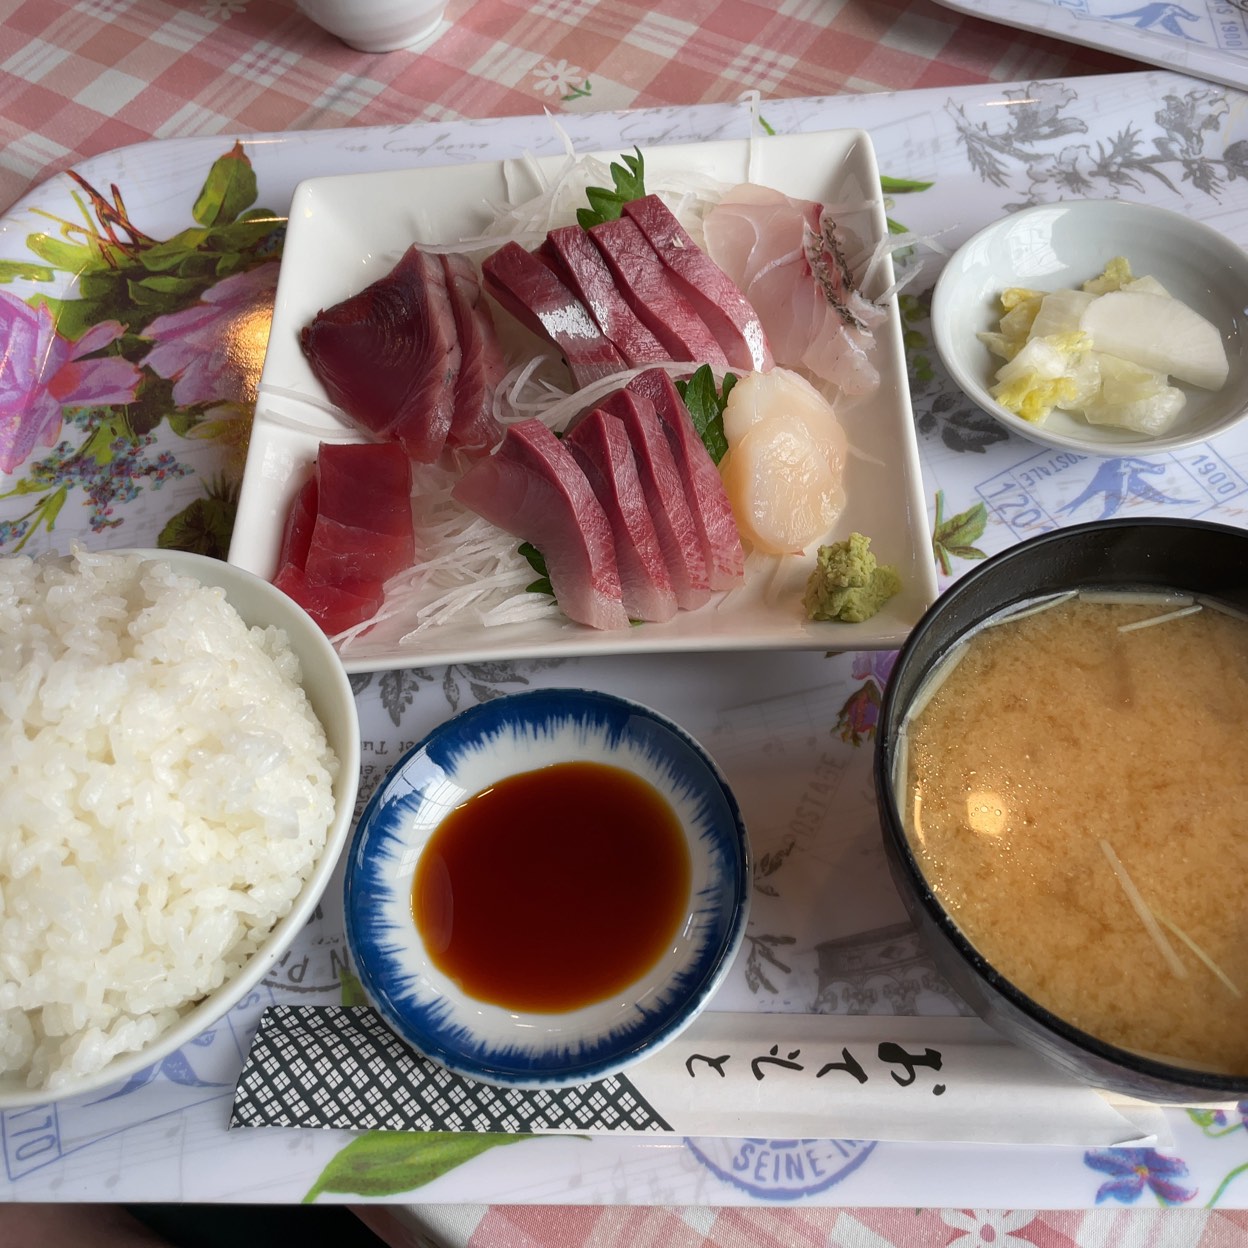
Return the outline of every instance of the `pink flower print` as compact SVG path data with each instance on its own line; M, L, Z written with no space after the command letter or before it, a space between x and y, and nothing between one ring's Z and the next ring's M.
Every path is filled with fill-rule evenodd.
M6 344L0 363L0 471L11 473L29 457L36 445L54 446L60 432L64 409L111 406L133 402L141 374L131 362L116 356L84 359L112 343L124 333L124 326L114 320L93 326L74 342L57 332L54 316L44 304L35 309L7 291L0 291L0 331Z
M874 679L882 691L887 685L894 665L898 657L899 651L881 651L859 652L854 655L852 666L852 677L857 680Z
M162 378L174 381L173 398L179 408L220 401L242 403L254 399L268 334L279 266L275 260L246 272L231 275L204 292L199 304L154 318L143 334L155 344L141 362Z

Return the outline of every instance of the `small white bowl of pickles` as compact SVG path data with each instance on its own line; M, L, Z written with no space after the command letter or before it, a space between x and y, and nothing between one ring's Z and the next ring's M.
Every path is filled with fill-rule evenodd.
M945 266L934 289L931 315L935 344L946 369L968 397L1013 432L1037 442L1094 455L1149 454L1216 437L1248 414L1248 255L1217 230L1174 211L1122 200L1072 200L1022 209L982 229L959 248Z

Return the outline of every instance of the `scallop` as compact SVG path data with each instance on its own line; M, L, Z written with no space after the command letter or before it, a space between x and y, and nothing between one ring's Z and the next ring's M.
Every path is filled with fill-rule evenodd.
M780 555L800 553L829 530L844 507L843 473L846 439L830 402L802 376L780 368L743 377L732 389L724 414L724 429L730 448L719 467L742 537L758 550Z

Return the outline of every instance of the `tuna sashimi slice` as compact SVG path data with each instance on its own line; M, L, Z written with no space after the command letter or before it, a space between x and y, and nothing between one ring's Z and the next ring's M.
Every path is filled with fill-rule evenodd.
M579 420L564 442L584 471L610 522L625 609L630 618L658 622L670 619L677 610L677 602L640 479L629 440L620 420L599 409Z
M274 585L300 605L317 623L326 634L331 637L368 620L378 613L384 599L382 582L357 579L331 584L310 579L305 571L291 565L282 569L274 580Z
M661 369L650 369L629 381L627 389L650 401L667 437L702 544L710 586L714 590L726 590L744 583L745 558L737 524L718 469L694 427L690 414L669 374Z
M678 604L683 609L693 609L705 603L711 594L709 575L696 522L686 497L682 480L661 423L650 400L625 389L614 393L601 404L601 409L619 418L629 439L648 506Z
M402 537L409 547L403 566L409 566L415 550L410 502L412 481L411 462L394 443L321 443L316 459L317 515L376 534Z
M517 243L510 241L483 261L482 270L486 289L503 307L533 332L551 341L562 353L577 386L582 387L594 380L627 369L626 360L602 333L586 307L548 267Z
M353 579L385 581L414 562L415 545L411 506L411 463L401 447L394 443L321 444L316 462L317 512L304 569L311 580L332 583Z
M604 334L615 346L628 365L635 366L671 360L671 355L638 318L618 289L611 271L586 230L577 224L551 230L538 252L539 256L583 302Z
M298 492L287 516L280 545L278 563L279 571L291 566L301 571L305 568L312 541L317 509L318 489L316 475L314 471Z
M714 335L731 367L745 371L764 371L773 365L772 353L758 313L730 277L703 252L660 198L652 194L625 204L622 210L636 225L674 278L677 286Z
M339 522L322 514L317 517L311 547L304 570L312 581L332 584L355 578L384 582L397 572L412 566L414 561L410 536L381 534Z
M434 462L443 449L454 411L454 387L460 364L460 350L442 264L437 257L412 245L389 274L349 298L318 313L300 333L300 343L309 364L331 398L355 424L376 437L396 437L415 461Z
M355 444L320 443L313 473L297 494L286 521L274 584L300 604L330 636L372 618L383 603L383 582L414 563L415 541L411 505L412 463L399 444L387 442Z
M726 357L714 335L676 285L672 276L635 222L626 217L595 224L588 232L610 269L619 290L637 316L663 345L673 359L726 366Z
M502 438L502 428L493 413L494 392L507 369L489 308L483 298L476 271L465 255L445 252L441 258L461 353L460 369L455 383L453 416L446 442L447 447L471 455L487 453Z
M511 534L536 546L542 552L557 603L572 620L600 629L628 627L610 524L583 470L560 440L541 422L531 418L508 426L499 447L489 456L476 462L452 489L453 498Z

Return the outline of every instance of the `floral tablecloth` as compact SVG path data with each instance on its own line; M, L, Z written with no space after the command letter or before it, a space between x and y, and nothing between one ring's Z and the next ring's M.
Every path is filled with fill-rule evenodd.
M735 100L746 90L777 98L1059 77L1139 67L1117 57L950 12L927 0L806 0L778 5L762 0L663 0L649 5L593 0L450 0L437 39L421 51L371 55L349 49L281 0L0 0L0 205L8 205L32 184L89 156L154 138L367 126L537 114L547 109L562 114Z
M224 553L267 328L285 211L302 177L559 150L563 138L535 112L548 105L578 149L859 125L871 131L899 223L951 245L1006 207L1078 194L1118 194L1178 206L1248 243L1248 109L1239 93L1163 72L1079 79L1082 68L1118 68L1109 57L1010 33L923 3L657 6L633 10L582 0L451 5L445 31L427 53L367 57L338 46L279 0L233 0L184 8L143 0L0 3L0 189L9 201L56 167L73 172L26 195L0 222L0 301L9 353L0 374L0 552L66 545L75 535L99 545L164 542ZM1102 1150L885 1145L864 1141L537 1140L483 1152L440 1138L416 1156L387 1152L357 1172L358 1142L331 1133L225 1133L232 1082L264 1003L341 999L341 916L328 896L322 914L260 992L177 1056L102 1097L0 1115L5 1166L0 1197L11 1200L372 1200L405 1206L386 1233L477 1243L836 1243L1227 1243L1248 1196L1248 1130L1243 1111L1166 1111L1169 1136L1150 1148ZM914 940L878 858L866 761L890 656L803 654L737 664L715 655L621 667L606 660L459 666L358 677L368 792L401 748L461 705L533 683L591 683L629 693L673 714L710 744L745 802L762 872L751 937L726 998L732 1008L881 1013L964 1013ZM937 257L901 299L933 548L942 583L1020 538L1069 521L1128 514L1208 515L1241 524L1248 487L1248 446L1231 437L1166 456L1086 460L1011 439L952 390L931 351L926 305ZM810 898L848 863L854 880L835 924L817 914ZM1181 1220L1146 1216L1159 1205L1184 1206ZM773 1178L749 1177L765 1145ZM928 88L894 95L850 94L884 86ZM603 106L662 105L620 114Z

